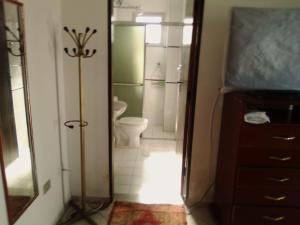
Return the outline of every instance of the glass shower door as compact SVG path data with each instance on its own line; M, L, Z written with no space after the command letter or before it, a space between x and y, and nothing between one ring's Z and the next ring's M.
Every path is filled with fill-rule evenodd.
M113 92L113 96L117 96L120 100L125 101L128 105L127 109L123 115L124 116L142 117L143 99L144 80L145 48L145 27L137 25L114 25L113 32L112 55L112 72Z

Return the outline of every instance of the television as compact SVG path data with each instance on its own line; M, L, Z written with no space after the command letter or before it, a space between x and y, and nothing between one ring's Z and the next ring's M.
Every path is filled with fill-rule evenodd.
M300 9L277 9L255 8L232 8L232 14L231 29L228 50L227 63L224 82L225 87L233 89L252 90L262 90L293 91L300 91Z

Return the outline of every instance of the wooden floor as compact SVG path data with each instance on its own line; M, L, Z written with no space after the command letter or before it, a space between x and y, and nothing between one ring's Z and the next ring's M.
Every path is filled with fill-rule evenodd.
M10 196L8 197L9 205L9 218L17 218L22 211L23 213L24 208L28 205L31 200L31 197L27 196Z

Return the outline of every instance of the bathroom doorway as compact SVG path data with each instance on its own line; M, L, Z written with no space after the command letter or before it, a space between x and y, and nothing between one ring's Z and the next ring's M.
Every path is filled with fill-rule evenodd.
M111 131L111 195L121 194L136 196L143 202L179 203L183 198L187 198L189 165L192 136L193 118L198 67L202 19L203 1L183 0L173 0L155 1L151 3L144 1L123 0L110 2L109 25L110 29L109 36L111 40L109 53L110 61L109 81L110 95L110 108L112 122Z

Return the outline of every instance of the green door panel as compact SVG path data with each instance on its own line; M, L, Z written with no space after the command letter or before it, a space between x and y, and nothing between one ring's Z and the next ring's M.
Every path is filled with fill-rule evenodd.
M112 81L119 83L143 83L144 75L145 42L144 44L145 37L145 30L144 26L133 26L116 25L114 28L114 35L112 47Z
M143 86L113 86L113 96L117 96L119 100L124 101L128 104L127 109L121 117L142 117L143 99Z
M118 96L119 99L125 101L128 105L127 109L122 116L142 117L143 97L143 92L145 57L145 30L144 26L135 26L119 25L115 25L113 29L112 59L112 72L113 92L113 96Z

